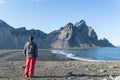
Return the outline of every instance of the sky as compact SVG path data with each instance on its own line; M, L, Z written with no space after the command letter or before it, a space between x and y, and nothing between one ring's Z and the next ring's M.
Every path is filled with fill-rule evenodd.
M120 45L120 36L119 38L120 30L120 0L0 0L0 19L6 22L15 28L26 27L26 29L38 29L46 33L49 33L55 30L57 30L61 28L59 27L64 27L66 24L70 22L74 24L77 22L78 22L81 20L85 20L87 25L92 27L95 31L97 34L99 39L106 38L113 44L116 46Z

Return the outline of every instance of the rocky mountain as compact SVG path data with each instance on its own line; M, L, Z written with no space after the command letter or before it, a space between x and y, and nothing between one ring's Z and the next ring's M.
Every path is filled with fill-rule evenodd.
M35 37L35 41L38 45L39 48L69 48L86 47L84 48L89 47L113 47L113 46L107 39L99 40L98 39L97 35L93 28L86 25L86 22L83 20L81 20L81 21L74 24L70 23L69 23L63 27L62 27L58 30L56 30L48 34L45 33L39 30L33 30L35 29L28 30L27 31L25 27L19 28L16 29L12 27L5 22L1 20L0 21L0 49L8 49L23 48L23 47L27 40L29 35L33 35Z
M81 22L76 22L75 24L69 23L60 29L58 30L56 30L47 35L45 42L44 47L51 48L51 47L54 48L76 48L80 47L84 48L91 47L113 47L113 46L107 39L99 40L98 41L98 37L96 33L92 27L87 26L85 21L83 20L79 21Z
M0 20L0 49L12 49L19 48L23 48L24 45L28 39L29 34L30 35L34 35L36 43L39 44L40 44L44 43L42 42L44 38L45 39L47 35L47 34L39 30L33 30L35 29L28 30L27 31L25 27L24 27L16 29L12 27L6 23L4 21ZM38 45L39 47L40 49L41 47L42 46Z

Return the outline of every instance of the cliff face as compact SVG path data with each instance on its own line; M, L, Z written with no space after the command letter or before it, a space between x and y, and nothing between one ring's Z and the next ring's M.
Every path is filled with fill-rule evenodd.
M47 34L39 30L33 30L35 29L30 30L26 30L25 27L16 29L10 26L6 23L4 21L0 20L0 49L15 48L23 48L23 47L27 40L29 35L33 35L35 37L35 41L38 45L39 48L68 48L73 47L71 48L78 47L113 47L113 45L106 39L100 40L99 41L96 33L92 27L87 26L84 20L81 20L81 21L74 24L70 23L69 23L63 27L62 27L58 30L56 30L52 32L49 34Z
M102 40L98 40L98 37L96 33L92 27L87 26L84 20L81 20L81 21L74 24L70 23L69 23L65 26L58 30L51 32L47 37L45 41L45 47L52 48L50 47L55 48L66 48L73 47L71 48L78 47L113 47L113 45L107 40L108 41Z
M37 43L40 49L42 46L38 44L42 44L43 39L45 39L47 34L46 34L41 31L32 29L33 30L26 30L25 27L16 29L10 26L6 23L4 21L0 20L0 49L12 49L19 48L23 48L24 45L28 39L29 35L34 35L36 43Z

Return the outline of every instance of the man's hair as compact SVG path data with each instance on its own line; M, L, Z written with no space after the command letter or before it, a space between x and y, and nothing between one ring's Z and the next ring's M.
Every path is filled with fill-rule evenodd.
M34 37L33 36L29 36L29 40L33 41Z

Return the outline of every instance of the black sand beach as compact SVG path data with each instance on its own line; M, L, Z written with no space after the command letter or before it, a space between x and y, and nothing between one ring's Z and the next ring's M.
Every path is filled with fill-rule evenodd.
M73 61L74 59L69 58L64 55L60 54L55 54L50 52L52 51L49 50L40 50L40 53L39 51L37 60L40 61ZM23 50L19 50L17 51L13 51L5 53L1 53L0 56L0 60L14 61L25 61L25 57L22 51Z

